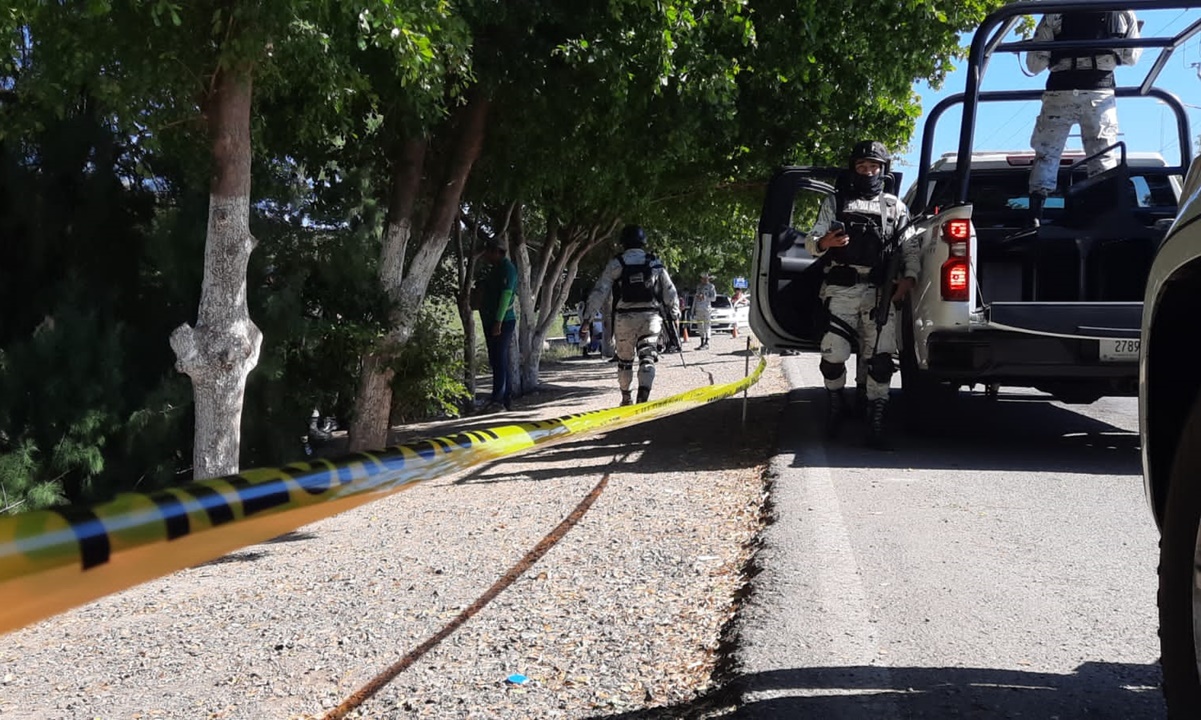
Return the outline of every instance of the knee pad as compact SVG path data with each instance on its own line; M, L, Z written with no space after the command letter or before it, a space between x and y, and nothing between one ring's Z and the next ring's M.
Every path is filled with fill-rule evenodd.
M618 359L617 364L619 372L621 370L632 371L634 364L632 360L628 361L620 359Z
M881 383L888 383L895 370L893 359L890 354L881 353L871 357L868 362L868 368L869 376L874 380Z
M841 377L845 374L845 364L829 362L823 358L819 364L819 369L824 378L828 380L835 380Z
M653 344L647 343L640 343L637 349L637 355L639 363L643 365L657 362L658 358L657 348Z

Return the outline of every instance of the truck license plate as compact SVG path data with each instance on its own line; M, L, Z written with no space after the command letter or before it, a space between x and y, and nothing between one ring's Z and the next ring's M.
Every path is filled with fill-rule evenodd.
M1141 339L1101 339L1099 347L1099 359L1104 362L1131 362L1138 361Z

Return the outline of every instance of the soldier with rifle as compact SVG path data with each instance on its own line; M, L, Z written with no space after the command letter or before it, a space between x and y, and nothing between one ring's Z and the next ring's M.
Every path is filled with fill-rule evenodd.
M646 234L639 225L627 225L621 232L622 252L609 261L588 297L585 307L585 316L590 317L598 310L608 297L612 295L614 344L622 406L634 403L631 391L635 360L638 365L637 403L646 402L649 398L655 375L655 364L658 359L658 340L665 319L659 313L665 308L671 317L667 318L669 328L680 318L677 290L661 260L646 248Z
M827 312L828 327L821 341L820 369L827 389L827 436L836 437L849 410L843 391L846 383L846 363L853 350L866 357L867 376L864 391L868 416L868 444L886 450L885 416L896 349L895 322L888 305L901 302L915 285L920 269L920 252L909 229L909 209L894 195L884 191L884 177L888 172L892 157L882 143L867 140L856 145L850 155L848 167L836 184L836 195L825 199L815 224L805 239L806 249L826 265L820 294Z

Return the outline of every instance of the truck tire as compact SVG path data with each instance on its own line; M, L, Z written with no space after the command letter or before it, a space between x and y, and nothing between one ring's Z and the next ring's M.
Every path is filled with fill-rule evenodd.
M919 368L916 356L912 309L907 301L902 307L899 319L901 324L902 346L899 352L902 383L902 398L905 405L911 412L919 412L934 403L947 402L955 399L958 394L958 387L931 379L926 372Z
M1159 584L1158 596L1163 690L1170 719L1194 718L1201 705L1201 615L1201 395L1194 402L1184 428L1172 467L1160 543Z

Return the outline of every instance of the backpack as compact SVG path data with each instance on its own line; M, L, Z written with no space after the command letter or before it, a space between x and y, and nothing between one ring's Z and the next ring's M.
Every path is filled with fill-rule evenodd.
M1061 28L1055 40L1101 40L1125 37L1125 33L1119 31L1119 13L1108 11L1065 13L1061 15ZM1112 50L1092 51L1088 49L1077 48L1052 50L1049 61L1053 65L1068 58L1072 61L1071 70L1077 70L1078 60L1084 57L1090 57L1095 58L1106 55L1113 55L1115 59L1119 59L1117 53Z
M644 262L636 264L627 264L622 254L616 257L622 268L622 273L615 286L615 299L628 304L652 304L658 301L658 291L656 279L651 262L657 259L655 255L644 251Z

